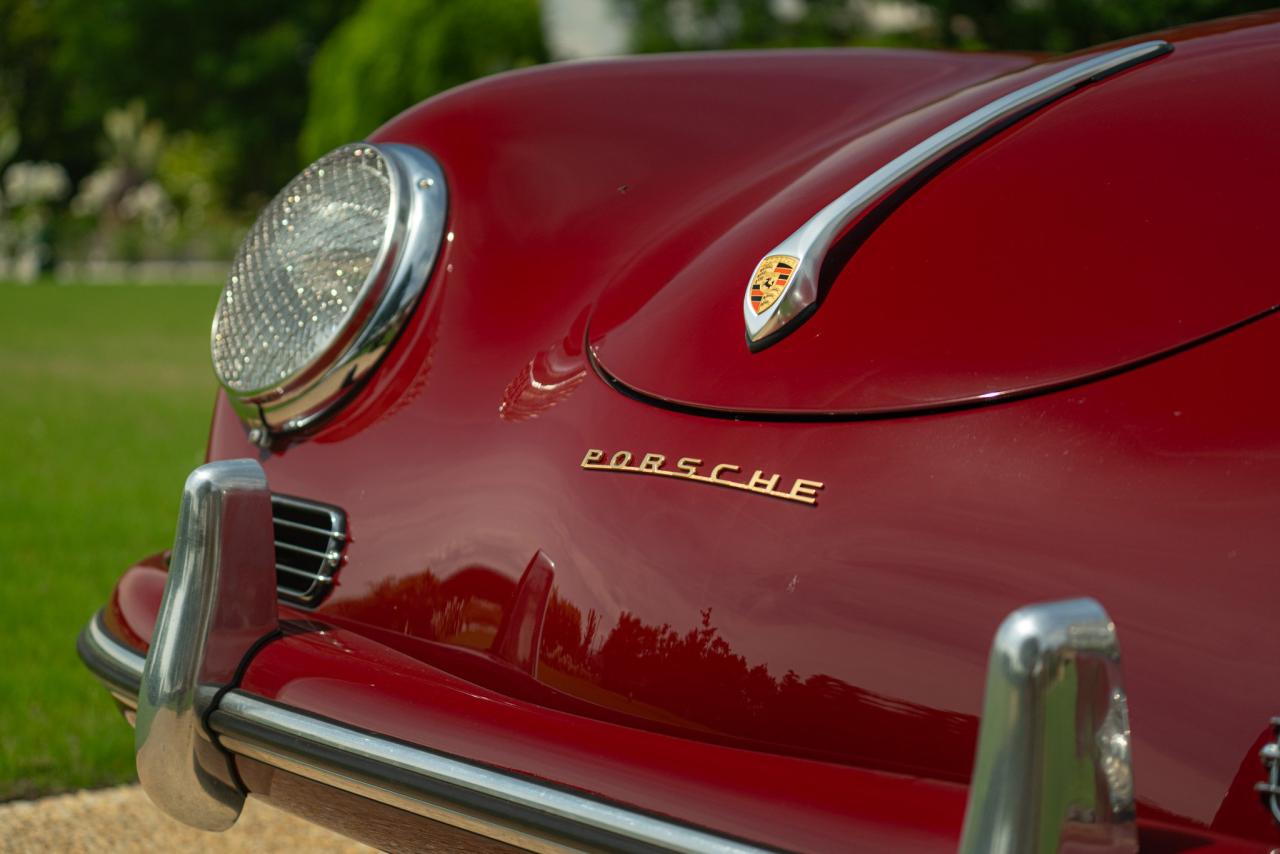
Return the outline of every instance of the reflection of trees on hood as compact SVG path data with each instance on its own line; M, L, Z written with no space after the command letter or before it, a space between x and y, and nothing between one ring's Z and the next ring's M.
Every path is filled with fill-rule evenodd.
M505 688L536 702L582 714L584 701L599 708L601 716L630 725L771 750L957 780L967 779L976 742L977 718L877 694L827 674L771 673L766 661L753 663L736 651L716 625L714 605L699 610L688 629L650 623L625 610L606 631L606 619L594 609L584 611L553 587L546 601L536 682L512 683L510 665L493 656L493 644L515 604L519 583L503 574L484 567L467 567L442 581L430 570L380 582L367 596L332 603L327 612L377 626L391 610L404 622L387 628L434 644L413 647L429 663L481 683L500 677ZM486 668L485 659L441 654L450 646L487 654L494 660Z
M871 766L904 771L926 771L963 780L968 773L976 737L976 718L933 709L870 692L823 673L803 677L790 669L778 679L764 663L752 664L734 651L713 623L712 608L702 609L698 624L682 632L668 625L654 626L624 611L595 658L601 685L639 703L656 706L702 727L762 744L779 743L779 749L800 742L820 756L857 757ZM904 752L901 741L888 750L885 734L907 726L915 745Z

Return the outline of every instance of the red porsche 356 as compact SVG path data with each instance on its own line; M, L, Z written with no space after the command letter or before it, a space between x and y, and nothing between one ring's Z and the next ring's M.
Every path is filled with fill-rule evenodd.
M212 362L221 386L204 465L185 484L174 549L132 566L80 638L80 654L136 723L138 775L151 798L174 817L209 830L230 827L248 793L383 847L678 850L1230 851L1280 846L1280 660L1275 643L1280 526L1280 396L1270 397L1280 352L1275 200L1280 197L1280 15L1209 24L1060 58L863 50L686 55L563 64L494 77L438 96L309 166L267 206L236 257L213 322Z

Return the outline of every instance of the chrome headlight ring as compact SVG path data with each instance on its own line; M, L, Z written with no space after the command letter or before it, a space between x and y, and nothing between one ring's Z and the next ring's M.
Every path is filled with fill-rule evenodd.
M214 316L210 342L214 369L233 406L260 442L309 427L338 407L379 362L423 292L443 242L448 196L443 171L434 157L411 145L359 143L337 148L303 170L264 209L240 247Z

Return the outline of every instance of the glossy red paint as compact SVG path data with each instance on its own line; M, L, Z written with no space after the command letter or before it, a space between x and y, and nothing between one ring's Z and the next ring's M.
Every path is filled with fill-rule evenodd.
M736 836L801 850L843 850L853 838L870 850L953 850L964 807L965 790L960 786L699 743L592 720L524 701L452 676L354 632L305 624L286 627L288 637L267 647L255 660L244 686L255 693L353 724L508 770L573 786L594 795L700 824ZM921 803L931 806L922 816Z
M1280 665L1268 643L1280 503L1280 403L1270 390L1280 319L1272 316L1147 366L1061 392L967 411L845 424L721 420L671 411L620 396L590 370L582 344L587 326L611 347L648 313L651 294L745 221L742 215L807 176L858 165L831 154L859 132L887 150L910 133L891 118L1026 60L835 52L654 59L560 66L465 87L401 116L377 137L423 145L444 163L454 201L448 242L426 297L379 371L348 407L309 436L259 452L222 398L213 421L210 458L260 456L273 489L345 507L352 537L336 591L310 617L315 625L267 646L248 668L243 687L334 718L705 825L795 847L954 846L991 636L1004 614L1025 603L1090 594L1116 619L1125 659L1145 846L1175 850L1230 834L1275 844L1280 836L1242 783L1257 773L1256 743L1280 704ZM1129 126L1098 93L1081 93L954 166L883 223L854 259L886 276L938 257L897 216L951 249L962 189L994 174L990 158L1006 148L1016 169L1055 154L1088 178L1039 126L1098 104L1107 120ZM825 483L814 507L679 480L581 470L589 448L684 457ZM1122 96L1211 54L1218 69L1274 56L1275 25L1187 33L1172 57L1103 84ZM650 356L680 388L675 371L724 375L740 356L694 341L688 325L650 336ZM1119 342L1092 340L1081 352L1114 365L1118 347L1150 348L1179 312L1192 326L1203 319L1188 279L1171 277L1180 304ZM766 145L751 135L746 105L802 97L812 120L796 138ZM1217 256L1211 284L1234 320L1254 307L1258 255ZM773 359L822 342L815 333L858 314L859 287L836 289L808 328L761 355ZM955 293L1012 294L1010 278L969 250L945 275ZM806 364L789 379L816 396L852 387L848 357ZM159 572L139 568L117 592L118 618L142 624ZM1193 219L1235 195L1190 181L1186 194L1159 197ZM929 359L957 358L989 383L1008 367L967 340L962 352L927 350ZM955 393L957 375L928 374L922 354L914 388ZM693 287L650 303L710 310L707 291ZM1115 237L1100 233L1107 270L1134 270ZM1065 283L1043 260L1020 272L1036 286ZM1039 369L1076 351L1030 341ZM980 335L993 334L971 305L956 317ZM1037 200L1034 213L1065 227L1070 217ZM725 287L736 305L754 257ZM1129 291L1114 298L1132 316L1144 299ZM869 109L852 103L879 88L890 93ZM1009 82L1001 80L967 96L980 101ZM703 397L742 378L696 386ZM903 121L944 121L936 108ZM1091 335L1112 331L1106 319L1090 321ZM1155 238L1130 221L1146 250ZM1086 132L1062 125L1073 144Z
M536 774L544 779L592 781L589 792L756 839L809 850L844 850L856 839L861 850L952 850L962 816L964 792L955 786L723 748L692 746L686 741L586 721L479 688L356 634L326 626L287 606L281 608L286 637L259 656L243 688L332 718L335 694L342 695L345 722L419 742L425 727L431 730L430 746L510 771ZM257 798L383 848L405 838L454 839L471 850L485 843L417 817L328 788L242 758L241 775ZM113 633L145 651L153 616L144 607L157 598L165 580L160 554L132 568L120 582L122 606L108 623ZM1143 818L1141 836L1143 851L1251 852L1256 847L1235 838ZM572 741L562 738L566 728L575 732ZM127 614L146 624L129 623Z
M352 632L300 620L285 626L286 638L267 647L255 661L246 687L294 707L333 717L335 697L342 696L343 721L420 744L428 731L432 748L552 782L572 781L585 793L718 830L725 834L798 851L954 851L967 795L961 786L692 742L589 720L521 701L452 676ZM1195 832L1167 822L1144 820L1141 829L1143 851L1244 851L1256 848L1222 834ZM346 815L332 825L349 832L364 826L357 816ZM286 800L280 805L296 810L296 804Z
M105 626L114 636L139 653L145 655L153 633L167 576L167 552L150 556L131 567L121 576L103 613Z
M771 425L718 422L665 411L620 398L593 378L537 419L506 423L476 386L437 378L431 392L472 390L475 420L441 440L429 404L346 439L341 459L319 443L301 444L270 460L273 481L342 501L352 514L354 536L342 585L317 616L524 703L704 741L852 766L892 768L942 779L965 779L972 742L963 729L951 731L964 745L935 753L921 748L932 732L977 715L989 637L1003 614L1022 603L1087 594L1105 601L1120 630L1130 688L1137 780L1144 808L1170 820L1274 839L1260 808L1252 827L1217 827L1232 780L1256 766L1255 743L1279 702L1274 656L1257 638L1274 604L1264 592L1280 540L1274 525L1278 402L1240 395L1236 383L1263 384L1280 321L1276 317L1143 369L1069 392L970 412L852 425ZM828 483L816 508L662 479L581 471L579 450L596 442L573 425L589 422L610 445L822 473ZM596 612L596 654L577 659L562 628L552 646L547 628L536 680L490 652L526 567L536 550L555 557L556 594L547 614L566 612L580 644ZM630 643L665 622L676 626L651 649L616 658L603 652L615 635ZM336 684L310 704L344 720L352 714L351 689ZM822 688L794 710L785 703L787 675ZM279 668L305 683L329 669L300 658ZM509 763L540 776L573 782L513 749ZM755 708L743 702L753 671L773 683ZM789 538L752 535L752 525L763 514ZM423 689L409 723L435 706L435 694ZM258 682L256 662L245 684L271 697L283 690ZM442 421L457 419L463 400L434 409ZM437 745L443 730L422 727L418 741ZM710 639L689 638L709 610ZM386 446L417 446L415 455L388 456Z

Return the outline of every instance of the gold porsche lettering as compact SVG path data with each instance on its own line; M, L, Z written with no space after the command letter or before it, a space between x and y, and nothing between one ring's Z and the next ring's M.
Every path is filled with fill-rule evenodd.
M641 474L677 478L731 488L810 505L816 505L818 492L824 488L823 482L800 478L795 479L787 490L780 489L781 475L776 473L769 474L758 468L746 479L735 477L744 471L739 465L728 463L706 464L700 458L680 457L672 467L668 467L666 455L648 452L636 455L622 449L608 456L603 449L588 449L582 460L581 468L588 470ZM639 462L633 465L632 460L638 458Z
M718 464L711 470L710 481L718 481L722 478L718 477L722 471L736 472L740 471L738 466L730 464Z
M646 453L643 458L640 464L640 468L646 471L660 471L665 459L663 455L650 453Z

